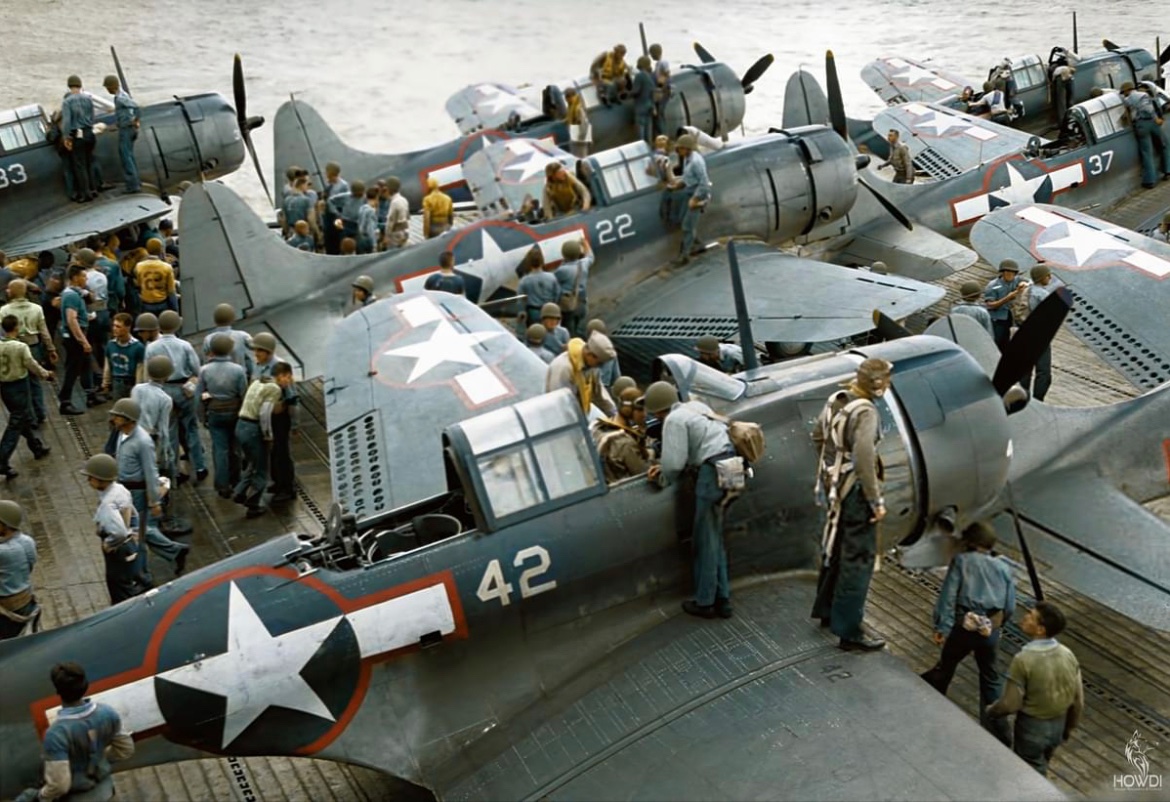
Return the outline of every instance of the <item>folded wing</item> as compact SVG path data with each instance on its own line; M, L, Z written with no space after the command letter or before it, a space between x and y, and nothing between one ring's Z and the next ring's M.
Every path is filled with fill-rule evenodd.
M899 131L903 142L909 146L916 168L940 180L961 174L998 158L1030 149L1039 149L1040 141L1038 137L945 106L914 101L884 110L876 116L873 125L875 130L882 133L892 129Z
M892 105L915 101L920 102L934 102L960 94L963 87L973 83L962 76L904 57L890 56L877 59L862 68L861 77L887 104Z
M527 200L541 201L545 183L545 169L548 164L558 162L566 164L569 170L575 169L576 159L556 146L544 141L529 139L510 139L493 143L473 154L464 162L463 173L477 207L484 216L493 216L519 211Z
M1076 302L1069 319L1069 328L1106 361L1140 387L1150 389L1170 380L1170 328L1166 324L1170 298L1170 246L1071 209L1039 204L1002 208L982 218L971 230L971 243L985 260L994 264L1007 257L1025 265L1043 262L1073 291Z
M116 230L126 226L157 218L172 212L172 206L157 196L145 193L104 197L83 205L68 204L62 198L62 209L59 214L39 219L35 224L22 230L12 231L5 226L0 236L0 249L11 255L31 253L63 246L90 236Z
M541 111L512 87L496 83L482 83L466 87L453 95L446 102L446 110L463 135L478 131L498 129L505 125L514 113L523 121L541 116Z

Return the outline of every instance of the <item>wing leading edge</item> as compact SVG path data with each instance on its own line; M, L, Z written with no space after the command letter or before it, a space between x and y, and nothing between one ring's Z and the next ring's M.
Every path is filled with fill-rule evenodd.
M106 233L130 225L157 218L172 212L172 206L155 195L144 193L126 195L104 196L87 204L74 205L62 198L63 212L50 218L42 218L35 226L13 234L0 235L0 249L11 255L34 253L63 246L83 239L91 235Z

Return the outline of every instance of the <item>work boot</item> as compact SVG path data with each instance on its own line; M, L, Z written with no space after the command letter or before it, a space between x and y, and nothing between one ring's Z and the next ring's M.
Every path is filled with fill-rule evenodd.
M246 518L253 518L261 516L267 512L267 508L259 504L253 505L249 504L246 509Z
M674 267L684 267L690 263L691 259L689 254L682 254L670 263Z
M182 550L175 559L175 576L179 577L185 572L187 559L191 549L191 545L183 545Z
M883 649L887 643L883 639L863 634L857 638L849 639L842 638L839 643L839 648L845 651L875 651Z
M708 619L712 619L716 617L717 613L714 605L703 606L692 600L683 601L682 608L685 613L698 617Z
M42 444L40 448L33 451L34 459L39 460L49 455L51 451L51 447L46 445Z
M725 619L730 619L733 615L733 607L729 599L717 597L715 603L715 608L718 616Z
M71 403L67 402L61 404L59 408L59 414L67 416L73 416L84 415L86 411L77 409Z
M209 473L208 469L205 468L196 470L196 482L202 482L208 477Z

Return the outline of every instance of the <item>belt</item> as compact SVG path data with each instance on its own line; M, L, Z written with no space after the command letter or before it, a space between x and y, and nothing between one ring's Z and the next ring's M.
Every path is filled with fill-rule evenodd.
M239 422L244 422L259 425L259 420L251 418L248 418L241 416L238 419Z
M181 385L186 383L189 381L190 377L185 378L168 380L164 383L171 385Z
M107 305L107 301L93 301L89 306L90 311L107 311L108 307Z
M240 409L242 402L236 399L217 399L213 398L208 401L206 405L209 411L235 413Z
M146 490L146 484L145 480L128 480L120 479L119 483L129 490Z
M26 344L31 346L39 344L40 342L39 334L33 333L35 334L21 335L17 338Z

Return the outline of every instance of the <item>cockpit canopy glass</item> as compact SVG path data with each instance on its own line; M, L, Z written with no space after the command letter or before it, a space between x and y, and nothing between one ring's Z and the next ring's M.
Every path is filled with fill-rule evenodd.
M12 110L0 111L0 148L7 153L42 143L46 141L46 121L42 107L38 105L29 105Z
M1098 141L1123 130L1127 130L1128 126L1123 120L1125 109L1121 95L1116 92L1106 92L1098 97L1087 100L1074 107L1082 115L1087 119L1095 137Z
M658 180L657 175L651 168L651 150L646 142L640 140L620 147L595 154L591 159L600 173L600 181L611 201L644 189L657 186Z
M744 397L747 391L747 382L742 379L727 375L721 371L681 354L669 354L658 358L657 363L660 367L655 375L675 384L684 400L701 400L717 412L728 409L735 402Z
M1037 55L1025 55L1018 59L1014 59L1012 63L1012 74L1018 92L1047 84L1046 69Z

